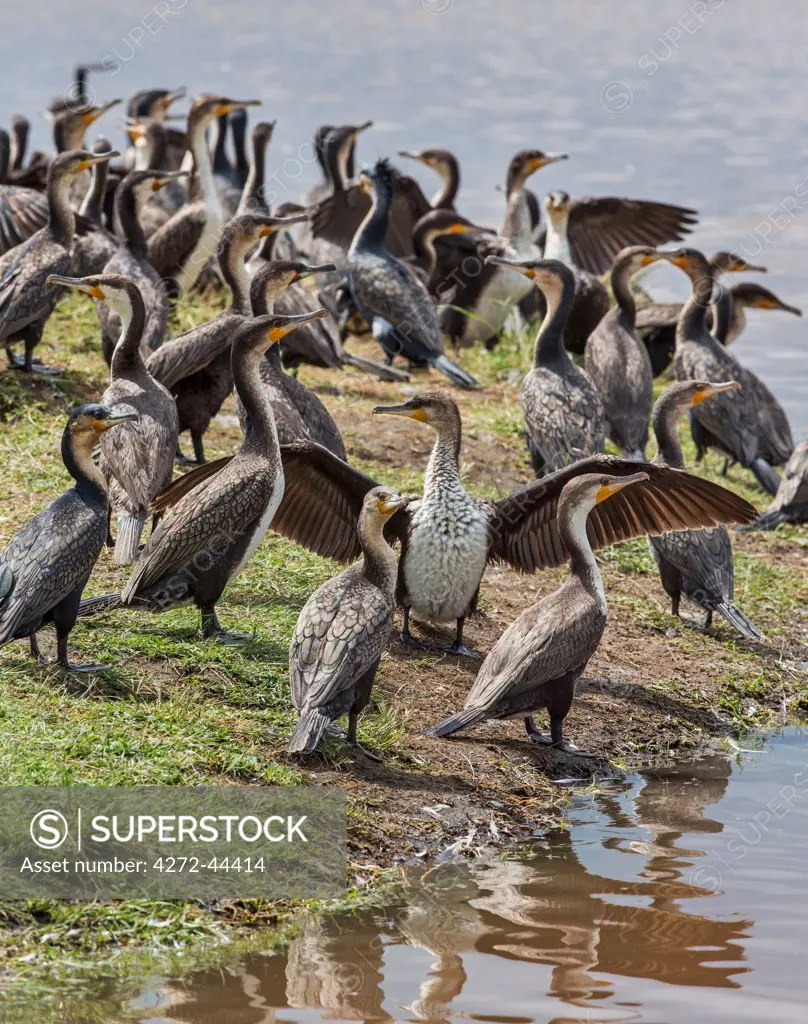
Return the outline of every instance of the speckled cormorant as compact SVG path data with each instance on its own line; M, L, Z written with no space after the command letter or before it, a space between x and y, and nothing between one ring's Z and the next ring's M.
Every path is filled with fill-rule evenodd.
M601 455L586 458L495 502L478 501L465 492L459 470L461 423L457 406L446 394L426 392L397 407L379 407L376 412L408 417L432 426L437 436L425 476L423 498L392 518L387 531L403 545L396 596L404 608L403 640L416 643L409 633L409 610L431 622L457 621L456 639L445 651L469 654L462 641L464 620L475 608L483 572L489 561L504 561L523 573L562 564L568 557L557 530L556 507L559 493L568 480L588 472L627 475L642 467L650 480L616 501L609 510L594 513L591 523L592 544L598 548L645 533L658 533L670 529L713 527L720 522L749 523L758 516L753 506L727 489L683 472ZM365 494L378 483L317 445L301 442L282 449L286 485L285 498L272 525L273 530L321 555L351 562L359 553L354 529ZM161 511L188 492L195 480L184 477L157 499ZM188 475L203 482L215 467L211 464Z
M226 632L218 621L215 607L227 584L247 562L260 543L284 495L284 475L271 406L260 381L259 365L266 349L299 324L326 313L324 309L297 319L271 315L246 321L237 330L233 341L232 370L235 386L247 414L247 428L243 442L233 459L218 473L184 496L169 516L162 520L149 538L122 593L83 601L80 614L91 614L126 604L156 612L192 602L200 609L202 636L225 642L239 641L244 637Z
M672 263L689 274L692 282L691 297L685 305L677 325L674 370L677 380L736 380L742 385L740 390L723 393L710 402L700 404L693 409L693 415L725 452L754 474L761 486L773 495L777 490L779 479L763 455L760 444L762 408L751 374L707 331L704 322L706 309L711 301L715 269L702 253L689 247L662 254Z
M372 206L359 228L348 252L347 263L351 293L357 306L372 327L374 335L391 362L396 355L402 355L411 363L427 364L442 373L457 386L468 388L476 386L476 379L444 355L442 338L435 303L420 278L405 264L386 249L385 240L395 188L396 172L386 160L379 160L372 170L363 171L360 175L361 185L372 194Z
M135 414L118 412L98 404L80 406L71 413L63 435L61 450L65 466L75 481L75 486L22 526L0 554L0 647L14 640L29 638L32 656L42 661L35 634L46 624L53 623L57 634L58 663L61 667L73 671L91 670L98 667L73 665L68 658L68 637L74 626L83 589L102 550L107 530L107 493L104 479L92 460L92 449L104 432L117 424L135 419Z
M289 221L256 214L246 214L230 220L222 233L217 254L222 275L231 293L231 304L212 320L189 330L161 347L147 359L148 369L176 398L180 421L180 431L190 430L195 458L198 463L205 462L203 438L211 420L218 412L232 387L231 360L231 346L235 332L252 314L250 299L250 280L244 264L245 257L258 241Z
M559 497L557 515L560 539L570 555L570 574L558 589L522 613L504 632L484 661L462 711L429 730L433 736L446 737L475 724L492 719L523 717L528 739L571 753L583 753L563 740L563 724L574 700L575 684L599 646L605 628L608 611L601 575L587 534L589 513L619 491L649 480L645 472L619 477L588 473L567 483ZM550 722L550 738L540 734L531 713L546 707Z
M326 582L313 593L300 613L289 653L289 666L292 700L301 717L286 747L289 753L312 753L329 723L347 714L349 721L347 742L358 749L357 724L359 715L368 703L381 657L388 644L393 625L397 558L384 536L384 528L390 517L406 505L406 499L390 487L376 487L365 496L357 525L358 542L362 553L362 560Z
M725 526L721 525L713 529L675 532L649 537L649 543L658 567L662 585L671 600L671 613L677 617L682 593L706 612L705 630L711 625L713 612L718 612L746 639L761 639L762 635L733 601L734 577L731 539ZM678 435L678 421L686 411L719 394L737 390L741 386L735 381L717 383L682 381L666 389L654 406L653 421L659 451L653 464L681 469L685 467Z
M143 335L148 323L144 297L134 281L120 275L107 274L79 279L52 277L49 281L82 291L115 312L121 331L111 359L110 383L102 396L102 404L117 411L134 411L138 420L127 429L102 438L99 467L108 484L110 513L117 516L115 559L119 565L131 565L137 557L142 532L152 500L171 480L179 429L177 406L168 391L147 370L142 355Z
M611 286L616 304L602 319L585 343L585 369L595 386L602 402L607 424L607 435L626 457L644 460L653 398L653 375L648 351L635 332L636 307L630 284L633 275L661 258L653 248L636 246L626 248L618 254L611 271Z
M120 245L102 270L105 275L124 275L138 287L145 304L147 318L141 341L144 359L148 357L162 345L166 333L169 309L169 297L165 284L149 261L147 242L139 220L139 212L152 195L184 172L161 172L133 170L128 173L116 190L115 199L116 230L121 236ZM105 360L109 363L121 333L121 322L117 312L102 302L96 306L102 333L102 349Z
M573 272L564 264L555 260L514 261L490 255L487 261L514 268L535 284L544 294L547 312L536 338L533 368L523 381L520 397L524 413L525 437L536 476L554 471L582 457L603 451L606 433L605 413L596 389L587 374L572 362L565 347L565 326L574 300L575 282Z
M653 302L638 309L636 317L636 328L648 349L655 378L663 373L672 362L675 350L676 325L683 308L683 303L658 304ZM748 263L744 258L735 253L723 250L715 253L708 259L714 276L713 305L706 312L705 327L713 331L713 309L721 307L722 322L726 324L726 337L720 337L721 343L729 343L740 333L745 322L743 311L744 300L740 299L736 310L733 298L736 288L749 287L745 284L727 289L716 280L718 271L725 273L766 272L766 268ZM753 290L761 286L752 285ZM756 304L753 298L750 304Z
M173 276L184 293L192 289L210 258L216 251L225 221L224 213L213 175L213 168L205 137L206 128L218 117L227 115L232 111L261 103L257 100L237 101L221 97L204 97L195 101L188 116L187 139L202 192L202 199L185 205L148 239L149 260L162 278Z
M786 465L775 497L768 510L753 523L743 529L764 530L775 529L780 525L788 522L801 524L808 522L808 438L795 447L793 454Z
M70 186L82 172L117 154L113 151L98 155L83 151L71 151L54 157L48 172L49 223L20 245L9 251L0 260L0 340L5 346L11 367L25 371L52 372L42 365L34 366L33 350L40 341L45 324L62 295L61 287L45 284L49 274L69 274L71 267L71 252L75 223L75 217L69 201ZM9 348L14 341L24 341L25 357L19 362Z

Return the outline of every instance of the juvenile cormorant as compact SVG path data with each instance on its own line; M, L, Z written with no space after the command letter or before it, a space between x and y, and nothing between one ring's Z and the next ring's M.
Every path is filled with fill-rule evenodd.
M489 255L487 262L511 267L533 282L545 297L547 312L536 337L533 367L523 381L520 398L524 413L525 437L535 473L539 476L562 468L572 461L604 450L606 422L603 406L594 385L586 373L572 362L565 347L565 328L575 296L575 279L572 271L562 262L554 260L517 261Z
M653 402L653 375L648 351L635 332L636 307L630 284L633 275L661 258L653 248L636 246L624 249L618 254L611 271L611 286L616 304L602 319L588 339L585 350L585 369L595 386L602 402L607 424L607 435L626 457L643 459L648 438L649 421Z
M505 631L486 658L467 697L463 710L430 730L433 736L446 737L477 723L493 719L522 717L529 739L569 753L583 753L563 740L563 723L572 705L576 682L597 650L606 625L608 610L601 576L588 535L588 517L596 507L624 489L649 481L645 472L619 477L588 473L567 483L558 500L557 519L560 539L570 556L570 574L558 589L522 613ZM539 733L532 712L546 707L550 722L550 738Z
M734 577L731 539L725 526L721 524L713 529L675 532L649 537L649 543L658 567L662 585L671 600L671 613L677 617L682 593L706 612L705 630L711 625L713 613L718 611L738 633L748 639L762 639L762 635L733 601ZM656 402L653 414L654 431L658 444L658 453L654 460L655 465L684 469L684 460L678 434L678 421L686 411L719 394L737 390L741 386L735 381L716 383L682 381L668 388Z
M402 157L417 160L437 173L442 178L442 186L430 201L430 205L433 210L442 210L455 211L455 201L460 185L460 171L457 159L451 152L443 149L430 149L419 152L411 151L399 151L398 155Z
M443 622L456 620L457 635L448 652L469 654L462 642L463 623L476 604L482 573L489 561L502 561L525 573L562 564L568 557L557 530L556 509L559 492L568 480L588 472L624 475L637 471L638 463L601 454L579 461L495 502L482 502L468 495L460 479L459 462L461 423L457 405L445 394L429 393L416 396L401 406L377 408L375 412L405 416L430 425L438 433L425 476L423 498L392 518L387 531L402 543L397 596L404 609L403 640L412 642L408 627L410 607L423 620ZM302 442L283 448L286 493L272 530L324 556L348 562L358 556L355 525L365 494L378 483L317 445ZM648 482L615 500L610 509L595 512L590 524L592 545L597 548L643 534L676 529L711 527L721 523L750 523L758 516L753 506L727 489L677 470L639 464L649 476ZM194 487L193 476L202 483L216 468L211 464L175 482L157 499L162 512Z
M375 336L391 361L399 353L412 363L427 364L442 373L458 386L468 388L476 386L476 379L444 355L442 338L435 303L420 278L404 263L387 251L384 241L389 221L397 173L386 160L379 160L373 169L360 173L360 184L373 195L371 208L358 230L348 253L347 262L351 293L357 306L372 328Z
M167 390L148 372L142 356L143 335L148 323L144 298L136 284L122 275L106 274L82 279L56 277L48 279L57 284L78 289L115 312L120 328L120 334L111 359L110 382L102 397L102 404L117 411L134 411L138 420L125 431L118 431L101 439L99 467L108 484L110 512L117 516L115 559L119 565L131 565L137 557L141 537L152 500L171 480L179 429L176 403Z
M81 614L91 614L128 604L156 612L193 602L200 610L202 635L226 643L245 639L224 630L216 617L216 605L229 581L239 572L257 548L273 518L284 493L284 475L271 405L260 381L259 365L266 349L299 324L327 313L324 309L296 319L271 315L246 321L237 330L232 345L232 371L236 389L247 414L245 438L232 460L219 472L185 495L170 515L161 520L147 542L122 593L91 599L81 604Z
M34 366L33 351L41 338L45 324L62 295L60 286L46 284L46 278L52 274L69 274L71 266L75 217L68 198L71 185L85 170L116 155L115 150L100 155L80 150L63 153L54 158L49 168L47 197L49 209L48 223L26 241L6 253L0 260L0 340L5 346L11 368L27 371L55 372L41 365ZM23 341L25 346L24 360L17 360L10 348L14 341Z
M42 662L36 635L45 624L53 623L57 634L58 665L70 671L88 671L101 667L73 665L69 660L67 642L76 620L83 589L102 550L107 530L107 493L104 479L92 460L92 449L104 432L118 424L136 419L133 412L119 412L98 404L88 404L75 409L70 415L62 437L61 453L65 465L76 485L22 526L0 554L0 647L14 640L29 639L32 656Z
M692 411L694 417L721 449L754 474L761 486L771 494L776 492L780 480L763 454L760 442L762 407L751 374L707 330L704 323L705 312L711 300L715 270L702 253L692 249L685 248L662 254L674 265L688 273L692 282L691 297L685 305L677 325L674 370L677 380L737 380L742 389L721 393L713 401L697 405Z
M238 101L221 97L204 97L195 101L188 116L187 127L187 139L202 192L202 199L185 204L148 239L149 260L162 278L173 276L184 294L191 290L217 248L226 219L214 178L212 161L205 138L206 129L216 119L236 110L259 104L258 100Z
M250 279L244 264L245 257L260 240L290 221L253 214L246 214L230 220L222 233L217 254L222 275L231 293L230 305L210 321L191 329L158 349L147 360L148 371L176 397L181 431L190 430L196 462L205 462L203 438L211 420L218 412L232 388L231 347L235 332L252 314L250 299Z
M368 703L381 657L388 644L393 625L397 556L384 537L385 523L407 503L398 492L387 487L376 487L366 494L358 520L357 531L362 560L320 586L311 596L300 613L289 653L289 666L292 700L300 715L299 722L287 745L287 753L308 753L314 750L327 726L347 713L349 720L347 742L358 749L357 724L359 715Z

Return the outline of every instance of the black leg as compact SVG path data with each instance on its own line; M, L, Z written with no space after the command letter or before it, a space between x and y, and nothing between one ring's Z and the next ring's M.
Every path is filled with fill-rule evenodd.
M458 617L456 625L456 636L454 642L449 645L445 645L440 648L442 652L468 657L477 660L482 660L483 655L465 646L463 642L464 617Z
M409 623L410 609L406 605L403 609L403 621L402 630L400 636L401 641L406 645L412 648L420 650L428 650L426 645L412 636L409 629Z
M359 715L359 711L354 708L349 713L349 725L347 735L347 743L352 747L363 754L371 760L381 762L382 758L363 747L358 741L357 734L357 728Z
M40 663L45 664L47 663L47 659L42 656L38 644L36 633L31 633L29 637L30 649L32 657Z
M192 431L191 434L194 453L197 464L201 465L206 462L204 452L203 435L196 431Z
M201 609L201 629L203 638L213 640L219 643L231 645L240 645L253 639L252 634L232 632L224 629L219 622L216 614L215 607Z
M706 612L704 627L705 631L711 628L712 624L713 616L713 612L710 608Z
M109 548L114 548L115 542L111 532L111 519L112 511L111 506L108 506L107 513L107 529L106 546Z
M104 670L106 666L99 664L75 664L70 662L68 655L68 635L57 634L57 658L59 666L67 671L75 673L96 672Z
M679 617L680 595L681 593L677 592L671 596L671 614L674 616Z

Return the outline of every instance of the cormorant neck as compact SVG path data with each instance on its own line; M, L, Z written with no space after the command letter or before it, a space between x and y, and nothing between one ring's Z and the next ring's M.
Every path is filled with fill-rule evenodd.
M367 515L364 508L360 514L357 529L358 539L362 551L364 563L364 574L370 583L387 593L392 600L395 586L397 563L396 555L385 539L383 533L383 525L377 516Z
M568 212L552 211L548 213L546 229L546 237L544 251L544 258L558 260L570 268L574 267L568 240Z
M199 121L192 125L188 142L194 159L194 164L199 181L204 202L218 202L218 195L213 174L213 167L210 153L206 144L205 135L206 122Z
M146 257L148 253L147 241L138 217L138 203L134 187L130 186L125 188L118 187L115 195L114 204L116 226L130 252L136 255Z
M260 345L246 350L234 344L231 360L231 365L235 389L243 407L245 415L245 434L241 451L262 455L279 465L280 454L276 423L270 402L260 377L260 365L266 351Z
M261 194L263 187L265 175L265 159L267 140L263 138L254 138L252 148L252 161L239 205L239 209L244 212L254 207L264 206Z
M90 187L82 203L79 211L82 216L86 217L98 226L101 226L102 211L107 179L108 160L92 166Z
M454 210L455 200L459 189L460 179L459 166L453 155L451 158L441 162L437 168L443 180L441 188L436 192L431 201L432 209L439 209Z
M231 309L245 316L250 316L252 312L250 297L251 278L245 264L245 258L255 244L255 239L238 236L229 242L219 260L222 276L232 295L231 304Z
M711 333L716 340L725 345L727 341L733 313L733 300L731 292L721 284L716 281L713 291L712 314L713 320Z
M376 180L374 189L371 208L359 228L350 250L362 248L384 248L384 240L388 225L393 199L393 188L389 183Z
M333 142L327 142L323 148L323 156L322 165L326 181L330 188L332 194L345 190L346 184L341 163L340 147Z
M710 337L705 327L705 314L712 298L714 267L706 265L705 272L693 280L691 294L683 308L676 329L676 340L696 338L700 335Z
M66 248L70 250L75 229L75 217L69 201L70 180L67 175L51 174L47 182L47 193L49 205L49 216L48 229L51 237Z
M139 293L131 295L127 294L122 307L117 309L122 325L122 330L111 359L111 378L131 377L135 373L146 370L140 348L146 321L145 305Z
M690 397L677 396L675 393L662 396L655 405L652 417L653 430L657 441L658 451L653 461L656 464L684 470L685 464L678 432L679 419L692 403Z
M213 170L217 173L225 172L231 168L225 150L225 145L227 130L227 118L224 116L216 119L215 128L215 135L213 159Z
M636 305L630 285L631 278L634 272L634 268L630 260L617 262L613 265L610 275L611 288L616 302L620 310L620 318L624 325L633 331L636 323Z
M12 127L11 144L10 165L10 169L14 171L21 170L27 146L29 130L28 124L23 122L17 122Z
M566 508L563 502L557 512L559 535L564 546L570 555L570 577L576 578L584 587L589 594L598 604L603 614L607 611L604 588L601 576L587 533L587 519L593 505L590 501L580 505Z
M107 494L106 482L94 462L91 454L97 438L88 432L75 437L69 423L63 434L61 446L62 459L67 470L76 483L76 489L82 496L96 504L106 508Z
M461 438L461 429L459 425L457 427L441 426L437 428L437 434L424 476L424 499L434 498L445 492L448 487L457 487L463 490L459 472L459 462Z
M560 278L553 281L552 285L544 290L547 308L545 316L537 336L534 357L534 367L570 363L564 342L564 330L572 307L574 296L574 281Z

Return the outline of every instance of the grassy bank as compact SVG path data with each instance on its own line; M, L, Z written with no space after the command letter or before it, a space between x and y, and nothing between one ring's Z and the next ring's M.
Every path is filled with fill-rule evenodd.
M348 789L351 854L356 875L369 878L369 865L393 865L425 851L434 854L459 841L475 847L500 846L531 836L553 819L562 800L553 778L668 762L752 728L798 717L808 706L808 536L792 527L776 533L736 536L736 599L766 635L765 643L747 643L719 621L707 635L691 619L673 620L644 539L599 554L611 613L605 638L568 720L567 733L577 744L604 756L594 765L551 755L524 742L518 723L487 723L454 743L425 738L424 729L461 705L478 666L467 660L410 652L395 639L379 673L374 704L361 720L360 739L384 758L379 765L327 741L323 754L300 763L283 755L284 741L295 719L288 693L286 653L297 615L311 591L336 571L335 565L271 536L225 595L219 610L223 625L254 632L254 640L241 650L199 641L196 610L184 609L157 616L122 611L80 623L70 640L76 660L102 662L109 668L89 677L67 677L31 661L22 642L0 650L0 784L334 784ZM68 408L101 395L106 381L94 312L79 296L69 296L48 324L41 358L68 369L58 380L0 372L0 542L68 485L57 447ZM0 956L16 971L128 946L198 947L286 918L289 907L132 904L89 908L41 901L0 907ZM493 355L472 352L463 360L484 384L481 392L456 394L464 420L462 471L469 490L482 497L503 494L531 478L523 443L517 388L530 358L531 337L507 338ZM344 435L351 461L380 480L407 490L419 489L432 434L415 423L371 418L372 406L401 399L401 389L348 372L336 374L303 367L300 375L327 403ZM486 651L523 607L549 592L565 574L561 570L527 578L496 567L483 580L480 614L468 624L467 643ZM230 401L206 440L209 458L233 452L241 437ZM126 577L105 550L86 593L119 590ZM733 468L727 483L762 508L768 502L749 475ZM180 308L173 329L182 330L213 312L212 303L196 301ZM699 470L717 480L720 463L713 457ZM414 386L442 386L442 379L424 375ZM43 633L43 651L53 654L53 638ZM418 627L421 636L437 639L438 633Z

